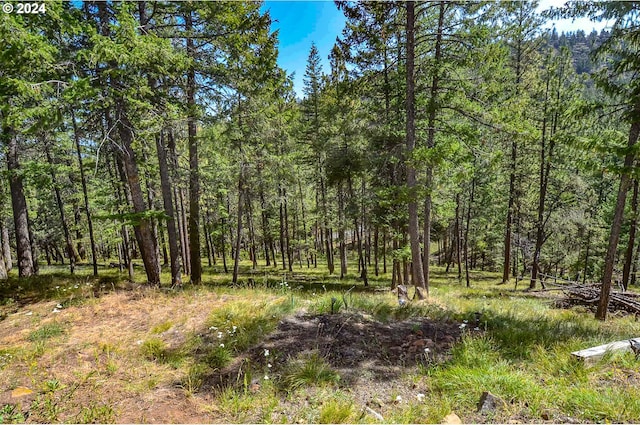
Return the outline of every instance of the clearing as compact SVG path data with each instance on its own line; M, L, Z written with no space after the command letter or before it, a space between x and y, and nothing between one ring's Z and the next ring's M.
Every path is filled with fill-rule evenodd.
M204 285L175 291L151 289L123 282L114 270L102 270L99 280L87 276L88 269L73 277L49 267L37 278L26 280L11 279L0 287L0 422L235 423L245 422L324 423L353 422L438 423L453 412L464 422L505 423L542 422L629 422L640 418L640 365L632 353L606 356L596 364L582 364L571 357L571 351L640 335L640 326L633 315L619 315L604 323L596 322L587 307L556 308L558 294L515 291L498 284L499 276L478 272L472 275L472 289L435 267L430 299L400 307L394 294L386 289L390 276L375 277L367 289L353 277L342 281L316 270L301 269L293 275L270 270L256 275L254 288L229 286L228 277L207 269ZM497 408L479 412L476 405L485 390L498 397Z

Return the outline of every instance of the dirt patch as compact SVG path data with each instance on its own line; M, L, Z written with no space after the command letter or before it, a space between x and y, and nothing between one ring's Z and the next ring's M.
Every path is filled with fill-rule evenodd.
M261 343L250 349L228 367L208 378L207 383L212 388L234 385L242 374L242 368L249 364L255 370L271 370L275 377L292 360L301 354L317 351L340 375L344 384L351 386L361 381L380 383L397 379L409 368L419 363L441 362L446 359L453 343L460 338L462 331L460 323L434 321L428 318L413 318L402 321L383 323L364 313L342 313L317 315L299 314L286 318L279 323L278 328Z

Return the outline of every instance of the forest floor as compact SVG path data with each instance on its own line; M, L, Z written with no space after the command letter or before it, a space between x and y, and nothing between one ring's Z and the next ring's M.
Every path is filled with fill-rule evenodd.
M452 412L464 423L560 423L631 422L640 418L640 363L631 353L607 356L594 364L582 364L571 357L572 351L614 341L640 336L640 324L633 315L614 315L605 323L596 321L587 307L556 308L557 293L534 293L499 284L497 274L474 272L469 288L436 266L429 299L400 307L389 287L390 275L376 277L367 288L355 278L340 280L316 269L296 269L293 274L272 269L251 273L244 268L243 282L253 281L252 287L229 285L230 277L206 268L203 285L176 290L152 289L129 283L113 269L100 269L100 278L89 277L89 267L72 276L59 267L48 267L32 280L13 277L0 286L0 422L235 423L428 423L455 422ZM478 412L477 403L485 390L497 398L496 408Z

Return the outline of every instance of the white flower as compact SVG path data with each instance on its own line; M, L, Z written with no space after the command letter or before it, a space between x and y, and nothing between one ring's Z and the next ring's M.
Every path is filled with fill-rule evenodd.
M57 313L61 311L56 308L54 308L52 312L53 313Z
M425 348L424 351L426 353L430 353L430 349L429 348Z
M479 327L475 327L474 330L476 331L480 331L480 328Z
M233 326L232 329L233 332L235 333L237 329L237 326Z
M140 345L144 342L141 340L140 340L136 341L137 346L138 345Z
M464 323L463 323L458 327L461 329L467 328L465 327L468 326Z
M64 307L60 304L58 304L57 303L56 308L60 309Z
M269 380L269 378L266 374L264 377L264 380Z
M60 287L61 286L56 286L55 289L59 289Z
M425 397L425 394L421 393L417 394L416 396L419 401L423 401Z
M268 363L267 366L268 368L272 368L272 364Z
M402 397L399 395L397 395L395 399L396 402L398 402L402 401Z
M224 346L224 343L221 343L219 346L222 348L224 348L225 344Z
M209 330L217 330L219 329L215 326L211 326L210 328L209 326Z
M269 356L269 351L270 350L266 349L264 351L264 356L267 357Z
M220 340L223 336L223 333L222 332L218 332L217 338L218 337Z

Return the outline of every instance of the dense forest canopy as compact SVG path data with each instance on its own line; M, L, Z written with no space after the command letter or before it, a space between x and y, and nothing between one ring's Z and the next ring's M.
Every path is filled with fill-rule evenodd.
M4 13L0 19L0 112L3 177L0 188L1 279L15 266L22 277L36 275L40 264L67 263L72 273L79 264L92 264L94 273L111 265L134 276L134 264L142 264L149 285L200 283L203 267L217 267L238 281L240 261L289 271L301 267L327 268L337 278L357 274L366 286L370 275L391 272L391 286L414 285L418 297L428 297L430 264L450 268L470 286L469 269L502 271L503 282L526 279L532 289L546 274L604 283L600 319L605 317L610 284L635 285L640 257L636 232L638 214L637 141L640 130L640 35L638 2L571 2L542 16L535 1L467 2L336 2L348 21L330 54L330 69L322 69L318 48L311 47L304 77L304 97L296 98L291 76L277 65L278 33L270 31L271 19L258 2L51 1L46 3L46 13ZM549 17L586 16L609 23L608 31L563 33L545 28ZM161 282L161 269L171 270L171 282Z

